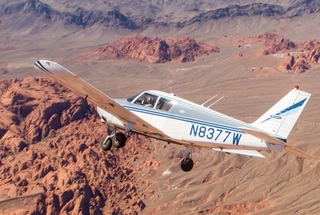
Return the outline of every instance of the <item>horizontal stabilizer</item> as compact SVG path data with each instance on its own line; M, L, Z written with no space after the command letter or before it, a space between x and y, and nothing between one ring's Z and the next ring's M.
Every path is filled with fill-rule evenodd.
M286 143L275 137L273 137L265 133L260 131L247 128L244 128L240 127L239 129L262 140L263 140L267 143L272 143L272 144L284 146L284 150L299 157L308 158L314 158L314 157L299 149L289 145Z
M265 141L265 142L281 145L286 145L285 142L275 137L271 136L266 133L261 131L255 130L249 128L239 127L240 130L244 131L244 132L256 137L260 139Z
M225 149L213 148L213 150L217 151L221 151L221 152L237 154L250 156L264 158L266 157L259 152L255 150L246 150L230 149Z
M310 155L303 151L297 148L293 147L289 145L286 145L285 150L285 151L295 155L299 157L308 158L315 158L315 157Z

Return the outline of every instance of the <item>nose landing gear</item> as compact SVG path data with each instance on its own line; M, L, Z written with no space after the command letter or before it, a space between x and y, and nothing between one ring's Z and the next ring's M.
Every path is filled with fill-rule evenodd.
M193 148L194 147L190 146L186 148L184 159L181 162L181 169L186 172L189 172L193 167L193 160L191 158L191 153Z

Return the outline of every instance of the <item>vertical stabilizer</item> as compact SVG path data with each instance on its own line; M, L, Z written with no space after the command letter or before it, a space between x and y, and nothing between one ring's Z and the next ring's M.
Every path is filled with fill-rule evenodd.
M301 91L300 91L298 86L291 91L270 109L264 114L256 121L252 125L267 132L272 135L281 139L286 140L293 127L305 106L309 99L311 94Z

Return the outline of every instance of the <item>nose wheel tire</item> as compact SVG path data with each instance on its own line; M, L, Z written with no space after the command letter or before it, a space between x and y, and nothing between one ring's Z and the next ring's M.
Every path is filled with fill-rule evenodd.
M106 137L108 138L103 139L100 145L100 147L103 148L101 149L105 151L110 150L112 145L112 141L110 137Z
M190 158L186 158L185 160L184 158L181 162L181 169L186 172L189 172L193 167L193 160Z
M124 147L127 139L124 133L118 132L120 133L116 133L115 136L113 143L113 146L116 148L120 148Z

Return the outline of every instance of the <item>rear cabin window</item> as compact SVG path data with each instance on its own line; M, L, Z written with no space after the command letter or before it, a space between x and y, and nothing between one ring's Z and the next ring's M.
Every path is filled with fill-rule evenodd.
M161 97L158 102L156 106L156 109L165 110L165 111L169 111L172 106L172 102L169 100Z

